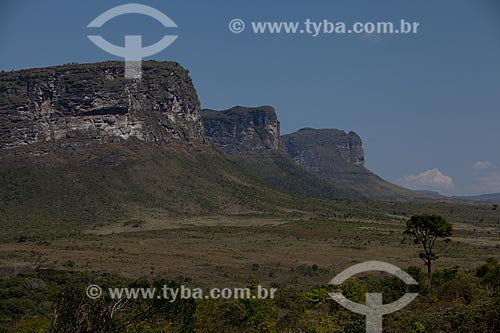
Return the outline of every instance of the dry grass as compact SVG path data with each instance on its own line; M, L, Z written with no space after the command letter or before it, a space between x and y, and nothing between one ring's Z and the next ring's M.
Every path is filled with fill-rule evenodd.
M94 230L76 239L60 239L47 243L0 243L0 264L4 267L15 267L22 269L38 267L113 272L132 278L159 276L175 279L181 276L189 278L198 286L244 285L254 282L280 285L293 283L305 286L327 283L332 277L352 263L368 260L383 260L405 267L422 264L417 255L417 248L409 242L402 243L403 222L303 221L288 221L277 219L212 217L205 219L199 218L149 221L139 227L110 226ZM463 270L475 267L490 257L500 258L500 231L463 225L457 230L455 239L449 244L440 244L438 249L441 259L437 261L437 267L459 265ZM320 269L312 272L309 268L316 264Z

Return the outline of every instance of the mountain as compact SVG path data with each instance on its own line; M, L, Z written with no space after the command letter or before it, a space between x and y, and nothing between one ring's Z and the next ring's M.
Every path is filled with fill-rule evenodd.
M206 109L201 112L206 135L215 146L219 150L225 154L227 158L233 161L245 170L263 181L280 189L312 197L336 199L360 199L364 196L351 190L337 186L318 177L308 172L293 162L282 147L280 133L280 125L274 108L270 106L248 107L237 106L227 110L219 111Z
M165 221L172 217L213 214L266 214L283 215L300 213L300 209L313 210L331 209L331 205L301 199L267 186L216 151L205 135L200 113L200 103L187 71L175 62L143 62L143 74L140 80L124 79L123 62L71 65L0 73L0 223L3 229L0 237L12 239L21 228L27 236L33 237L48 232L54 235L69 234L104 224L124 223L129 220Z
M351 215L355 210L367 214L362 204L346 203L344 199L363 199L369 194L374 198L405 198L406 192L384 182L364 169L360 138L350 134L349 154L341 150L338 156L346 161L334 161L333 166L340 178L327 179L323 173L308 169L309 155L304 153L293 155L289 145L291 136L280 137L279 121L273 108L268 106L253 108L236 107L222 112L210 110L201 111L200 104L188 72L176 62L144 62L142 79L124 79L123 62L68 65L0 73L0 212L1 238L13 239L23 229L23 236L34 237L49 233L54 237L66 236L106 224L123 224L131 220L166 224L167 219L197 215L215 215L298 216L316 214L327 216L344 211ZM328 201L314 199L310 197L344 200ZM316 144L311 144L311 152L317 153ZM297 143L295 153L305 147ZM319 161L329 161L323 157Z
M442 196L440 197L444 196L440 193L436 191L428 190L413 190L414 192L424 194L435 196Z
M364 152L361 138L354 132L347 132L336 129L319 129L305 128L298 131L281 137L283 145L291 158L297 165L314 174L339 186L353 190L371 199L380 200L430 200L431 196L414 192L387 182L369 170L364 165Z
M356 199L367 198L377 200L411 200L422 199L429 200L430 196L413 192L385 181L368 170L364 166L364 154L361 138L354 132L347 133L336 129L303 129L294 133L280 136L280 125L275 110L271 106L249 107L236 106L227 110L219 111L206 109L201 112L206 135L214 145L230 159L247 171L265 182L284 190L314 197L341 199Z
M203 129L200 120L200 108L196 93L187 72L175 63L166 63L146 62L143 69L145 74L144 79L132 81L124 78L123 67L113 62L84 65L73 65L20 71L0 74L0 146L3 151L13 148L42 143L57 142L63 139L68 139L79 145L108 142L132 139L144 142L166 143L174 139L204 143Z
M469 196L457 196L453 197L456 198L464 200L480 202L493 202L500 203L500 193L490 193L492 194L488 194Z
M203 109L202 116L205 132L215 146L226 154L231 155L261 153L264 151L277 151L281 149L280 136L280 125L274 108L270 106L263 106L252 108L237 106L227 110L219 111Z
M341 130L335 129L320 129L304 128L294 133L283 135L282 140L285 148L292 159L299 165L310 171L315 173L324 178L335 178L329 176L355 171L364 171L364 152L361 139L356 133L352 132L347 133Z

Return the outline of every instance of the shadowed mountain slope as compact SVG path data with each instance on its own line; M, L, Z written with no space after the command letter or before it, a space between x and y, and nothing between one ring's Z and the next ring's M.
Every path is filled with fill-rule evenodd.
M354 132L347 133L336 129L326 129L322 130L304 129L292 134L280 136L280 125L275 111L271 106L249 107L238 106L224 111L202 110L202 117L206 135L220 151L243 168L265 182L288 191L321 198L341 198L356 199L367 198L375 200L430 200L431 196L413 192L385 181L364 167L364 154L361 138Z
M302 198L270 188L216 151L205 137L197 95L187 71L174 62L144 62L142 80L125 80L123 62L107 62L98 64L69 65L4 73L0 74L0 221L3 238L11 239L15 236L37 237L43 234L66 235L105 224L121 224L134 220L162 222L171 218L196 215L269 215L293 216L307 211L322 212L332 211L335 204Z
M364 165L364 153L361 138L354 132L347 133L337 129L317 129L305 128L293 133L282 136L283 145L291 158L300 166L306 170L322 178L340 186L354 190L369 198L379 200L429 200L433 197L423 194L417 193L390 183L384 180L369 170Z
M361 195L352 190L329 183L308 172L293 162L282 148L280 134L280 125L275 112L271 106L264 106L252 108L238 106L224 111L202 110L202 117L206 135L220 151L224 153L227 158L235 162L244 169L261 180L278 188L288 191L318 198L343 199L362 199Z

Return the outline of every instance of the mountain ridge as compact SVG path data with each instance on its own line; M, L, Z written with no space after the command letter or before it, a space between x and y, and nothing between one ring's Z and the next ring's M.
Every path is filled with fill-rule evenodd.
M286 153L281 143L280 124L273 106L266 106L248 107L238 106L222 111L207 109L202 110L202 117L206 135L216 148L220 151L230 160L236 163L246 171L268 184L282 190L302 195L325 199L342 199L361 200L363 196L351 190L342 188L324 181L295 164Z
M196 91L186 70L176 63L144 62L142 80L124 81L122 62L108 62L93 64L60 66L41 69L2 73L0 80L0 219L3 230L0 238L14 239L21 232L30 238L36 238L41 231L48 231L55 237L66 236L108 224L121 225L131 220L168 222L169 218L207 215L250 216L301 216L305 214L317 214L339 209L334 202L323 202L283 192L259 180L222 155L206 138L200 115L201 110Z
M360 136L353 131L347 132L337 129L319 129L305 128L290 134L280 135L280 124L274 109L270 106L248 107L237 106L226 110L218 111L207 109L202 110L202 117L206 135L214 145L230 159L258 178L285 190L315 197L336 199L342 196L352 199L391 200L432 200L431 196L420 194L387 182L364 167L364 152ZM265 144L273 141L273 145Z
M82 144L97 142L113 142L131 139L147 142L168 142L176 139L206 143L200 119L200 105L188 72L175 62L151 62L143 62L143 78L139 80L125 79L123 64L119 62L108 62L80 65L67 65L3 73L0 74L0 148L7 149L36 143L53 142L63 139L77 139Z
M453 196L453 198L464 200L480 202L495 202L500 203L500 193L490 193L486 194L475 195L463 196Z

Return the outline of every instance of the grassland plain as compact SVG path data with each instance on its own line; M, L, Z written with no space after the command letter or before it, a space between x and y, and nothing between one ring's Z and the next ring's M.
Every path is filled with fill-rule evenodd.
M363 317L347 313L327 300L328 283L332 277L352 264L367 260L384 260L398 265L421 277L421 285L426 285L418 268L422 264L412 243L403 241L404 219L399 216L381 220L357 219L309 219L284 217L206 216L153 219L90 227L69 237L57 237L52 240L0 242L1 283L3 300L0 304L4 316L0 321L7 331L25 332L31 326L42 332L53 326L51 312L56 301L62 299L61 290L71 289L71 295L82 293L88 284L97 283L113 287L127 286L134 281L147 281L164 279L188 286L202 288L249 287L259 284L280 289L279 299L251 305L232 301L208 301L197 304L189 331L206 332L229 332L237 327L246 332L293 332L305 330L315 332L363 332ZM456 317L458 309L465 316L486 316L477 307L494 301L474 271L490 258L500 259L500 231L499 227L465 223L455 223L455 234L450 243L438 243L437 252L441 257L436 263L435 286L420 290L424 294L410 310L388 316L385 322L390 332L413 331L418 323L427 329L423 332L452 331L472 325L469 318L466 323L447 321L451 328L445 329L430 318L430 310L444 316L448 312ZM349 284L347 293L354 299L363 300L364 290L382 290L386 299L398 298L404 289L395 282L362 276ZM124 331L177 332L181 326L166 315L161 325L152 323L145 319L141 326L125 325ZM32 305L32 298L43 298L43 305ZM470 332L488 332L483 326ZM80 305L88 301L81 295ZM475 301L464 301L463 297L470 297Z
M145 221L131 225L109 225L93 228L67 238L63 237L50 240L0 243L0 261L4 268L23 270L34 268L69 269L73 270L111 272L134 278L161 276L172 277L185 276L206 287L220 284L244 284L254 281L270 283L282 283L298 279L301 285L312 285L329 281L334 275L353 263L368 260L382 260L392 262L404 267L421 265L421 261L416 254L416 247L408 241L403 240L404 221L398 221L301 219L250 217L195 217ZM442 257L437 263L438 267L458 266L463 269L470 269L492 257L500 258L500 228L460 223L455 225L455 233L451 243L439 243L437 251ZM312 276L301 274L314 266L321 269Z

